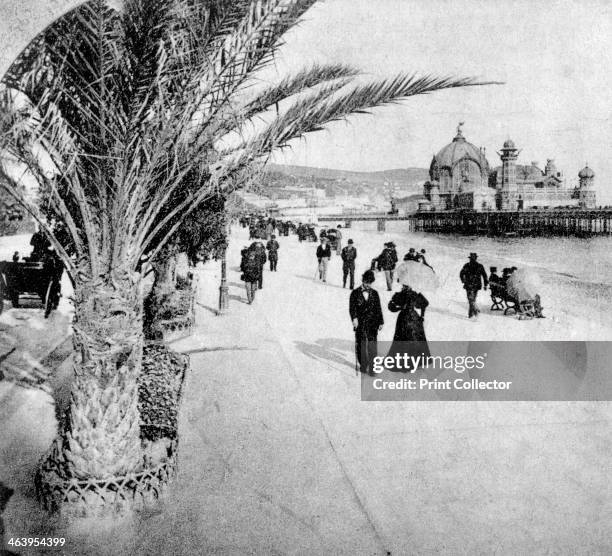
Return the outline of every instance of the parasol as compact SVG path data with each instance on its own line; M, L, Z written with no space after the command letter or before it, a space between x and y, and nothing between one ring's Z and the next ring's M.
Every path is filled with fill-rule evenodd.
M507 290L509 295L520 302L534 299L536 294L539 294L543 288L541 280L539 276L535 271L528 269L518 269L511 274L507 282Z
M420 262L414 261L405 261L398 265L395 271L397 279L401 284L410 286L414 290L418 292L429 291L435 291L439 285L439 280L433 270Z

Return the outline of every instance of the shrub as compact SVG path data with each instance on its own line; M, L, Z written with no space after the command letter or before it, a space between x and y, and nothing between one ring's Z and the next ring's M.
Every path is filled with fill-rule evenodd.
M143 352L143 365L142 372L139 378L139 407L141 423L141 439L153 441L163 438L175 439L177 433L178 419L178 410L182 384L188 364L188 357L175 352L160 344L146 343Z

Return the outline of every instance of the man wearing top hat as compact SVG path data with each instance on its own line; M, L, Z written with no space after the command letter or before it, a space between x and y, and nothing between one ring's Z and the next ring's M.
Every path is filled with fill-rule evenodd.
M372 286L376 276L372 270L367 270L362 277L362 285L351 292L349 300L349 312L355 334L355 349L357 362L362 373L373 374L373 361L377 354L377 337L383 326L384 321L379 294Z
M477 261L478 255L475 253L470 253L469 258L469 262L464 265L460 273L460 279L466 292L469 305L468 318L476 317L480 311L476 304L476 300L478 292L482 288L486 289L488 285L488 279L484 267Z

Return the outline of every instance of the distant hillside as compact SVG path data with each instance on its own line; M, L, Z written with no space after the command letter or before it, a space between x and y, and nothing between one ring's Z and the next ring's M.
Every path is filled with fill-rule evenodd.
M418 183L422 183L428 179L428 170L424 168L391 169L382 171L368 172L347 171L341 170L303 166L283 165L269 163L266 169L268 173L281 174L303 179L313 178L316 180L342 180L358 184L364 182L382 185L385 181L394 182L400 185L409 186Z

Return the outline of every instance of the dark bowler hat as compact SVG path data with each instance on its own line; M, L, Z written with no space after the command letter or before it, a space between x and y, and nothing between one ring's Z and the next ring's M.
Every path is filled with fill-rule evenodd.
M387 245L390 247L396 248L395 247L397 246L394 244L395 243L391 241L390 243L389 241Z
M363 273L362 278L362 282L369 284L373 283L375 280L375 275L373 271L369 270L368 270Z
M490 272L497 272L497 267L493 266L490 267Z
M410 249L409 247L409 252L414 252L415 250L412 246Z
M472 259L477 259L478 257L477 253L473 252L472 251L469 255L469 258Z
M353 239L348 239L348 244L353 244Z

